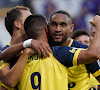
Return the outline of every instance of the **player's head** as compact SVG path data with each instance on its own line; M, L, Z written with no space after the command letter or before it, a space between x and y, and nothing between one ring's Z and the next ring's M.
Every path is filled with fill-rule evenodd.
M72 31L71 38L76 40L77 41L78 41L87 45L89 45L90 41L89 39L90 35L89 34L86 30L80 29L78 30L77 30L73 32Z
M42 15L38 14L33 14L35 15L30 15L30 16L26 18L24 25L25 31L28 38L38 39L43 37L41 36L44 35L45 31L46 29L47 31L47 22L46 18Z
M52 43L56 45L60 45L60 44L64 43L64 41L68 38L69 34L73 31L74 25L72 24L72 20L70 14L67 12L62 10L58 10L60 11L57 11L51 14L49 21L49 32Z
M25 19L30 15L31 15L30 9L26 7L22 6L15 6L17 7L13 7L10 11L7 12L5 19L5 26L10 35L12 36L14 29L20 29L23 31L20 33L26 33L24 31L24 27L23 27Z

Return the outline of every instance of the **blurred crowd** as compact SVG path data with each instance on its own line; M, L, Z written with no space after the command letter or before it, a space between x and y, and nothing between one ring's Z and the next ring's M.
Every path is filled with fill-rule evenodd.
M42 14L46 16L49 21L49 17L52 12L56 10L64 10L68 12L69 12L69 13L72 17L73 22L74 26L74 31L80 29L84 29L88 32L90 32L90 26L89 21L92 20L95 15L100 13L100 0L0 0L0 9L4 8L8 8L18 5L22 5L26 6L30 8L32 13L35 14Z
M90 27L88 22L90 21L88 20L92 20L95 15L98 14L99 14L100 8L100 0L23 0L25 1L24 3L27 7L27 4L29 8L30 6L33 13L40 13L44 15L49 19L50 18L48 18L51 13L56 10L62 9L68 12L69 12L72 17L73 21L73 23L75 26L74 30L81 29L85 29L89 31Z

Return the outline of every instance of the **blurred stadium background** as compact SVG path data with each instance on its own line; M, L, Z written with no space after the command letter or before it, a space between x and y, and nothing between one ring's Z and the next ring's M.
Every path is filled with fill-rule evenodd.
M48 18L53 11L58 10L65 10L69 12L72 17L73 22L74 26L74 30L80 29L84 29L88 31L89 33L90 29L90 26L89 21L92 20L95 15L100 13L100 0L0 0L0 48L1 48L7 44L9 44L11 38L7 31L6 30L4 23L4 18L6 14L7 11L11 8L17 5L22 5L26 6L30 8L32 13L38 14L42 14L46 16L48 20L50 18Z

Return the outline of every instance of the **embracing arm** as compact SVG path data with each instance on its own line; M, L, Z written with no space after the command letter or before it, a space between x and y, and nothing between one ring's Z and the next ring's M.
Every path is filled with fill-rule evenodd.
M28 42L28 46L26 47L25 48L30 47L34 50L38 52L37 53L41 56L40 57L43 55L45 57L49 56L49 53L52 53L51 48L50 50L49 44L46 43L42 41L37 40L33 40L32 38L31 42ZM23 44L23 42L17 44L15 44L11 46L5 50L0 54L0 59L5 60L3 61L8 61L9 60L17 55L24 49ZM27 39L27 41L28 41L28 40ZM25 41L24 40L24 42L25 42Z
M15 65L7 72L3 75L1 81L6 85L10 87L15 87L19 81L22 75L26 64L28 59L28 56L32 54L33 52L33 50L31 49L26 48L23 53L19 58ZM35 55L35 52L34 53ZM3 71L4 71L4 70L3 69Z
M24 42L13 45L9 47L3 51L1 52L0 57L1 60L7 61L19 54L24 48L23 47L23 43Z

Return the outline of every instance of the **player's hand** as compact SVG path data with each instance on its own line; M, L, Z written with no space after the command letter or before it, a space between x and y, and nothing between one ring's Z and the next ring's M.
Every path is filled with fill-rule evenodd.
M98 26L96 25L100 24L100 16L98 15L96 15L93 19L93 20L89 22L91 24L95 26Z
M52 50L50 48L49 44L48 44L44 42L39 40L34 40L34 38L31 42L31 48L36 51L37 51L37 52L41 58L42 57L44 56L45 58L51 56L48 54L52 53Z

